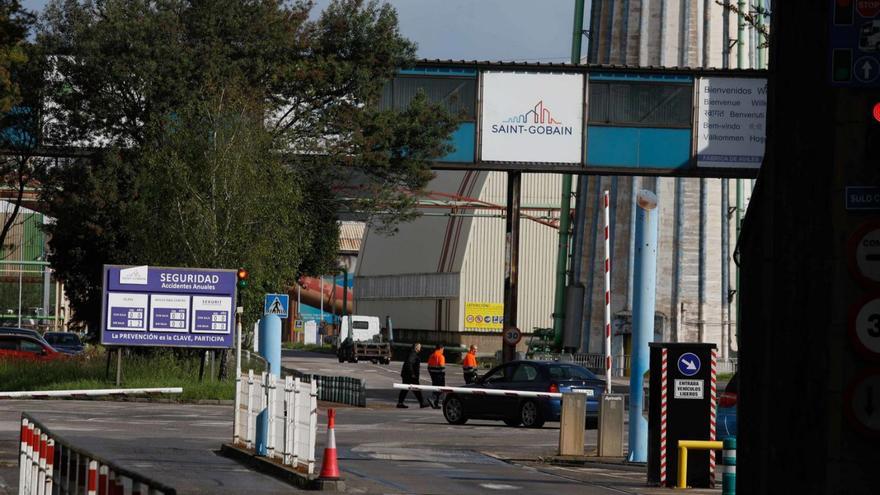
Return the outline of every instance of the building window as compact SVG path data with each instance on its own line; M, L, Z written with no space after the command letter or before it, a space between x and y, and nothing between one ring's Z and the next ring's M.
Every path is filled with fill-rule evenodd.
M692 85L642 82L601 82L591 81L589 85L589 100L588 105L589 123L595 125L663 128L691 128L693 89Z
M476 80L471 78L447 78L408 76L399 76L385 84L380 103L380 109L387 109L404 110L419 91L424 92L429 102L442 105L450 113L460 117L465 121L476 121Z

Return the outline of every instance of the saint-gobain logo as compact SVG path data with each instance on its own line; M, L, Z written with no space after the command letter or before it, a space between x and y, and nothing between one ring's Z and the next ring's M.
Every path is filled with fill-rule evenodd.
M553 118L549 109L545 107L542 99L531 109L524 113L515 115L505 120L500 124L493 124L491 127L491 132L497 134L520 134L543 135L572 135L574 129L570 126L565 126L560 122Z
M148 285L148 266L138 266L129 268L121 269L119 274L121 284L140 285Z

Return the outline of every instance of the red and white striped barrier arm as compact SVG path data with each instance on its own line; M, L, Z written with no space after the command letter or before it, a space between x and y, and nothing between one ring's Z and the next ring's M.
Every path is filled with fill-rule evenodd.
M660 436L660 486L666 486L667 472L667 399L668 389L667 385L668 367L668 349L663 347L661 361L661 403Z
M181 387L167 387L165 388L142 388L118 389L67 390L43 391L26 391L0 392L0 399L34 399L56 397L89 397L119 395L140 395L163 394L179 394L183 391Z
M604 267L605 275L605 357L606 393L611 393L611 370L612 364L611 347L611 254L609 228L610 230L610 208L609 191L605 190L604 195L604 236L605 258Z
M395 383L392 387L396 389L419 391L428 391L446 393L497 396L520 397L543 398L562 398L562 393L505 390L501 389L485 389L458 387L415 385Z
M709 441L716 441L716 408L717 386L717 354L714 348L711 352L711 366L710 389L710 422ZM714 450L709 450L709 459L710 487L715 487L716 454Z

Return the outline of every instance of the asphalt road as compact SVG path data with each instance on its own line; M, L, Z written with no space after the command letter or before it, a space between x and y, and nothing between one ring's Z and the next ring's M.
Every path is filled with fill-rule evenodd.
M561 467L544 464L539 459L556 453L559 435L558 423L549 423L540 429L510 428L499 422L473 420L462 426L448 425L439 410L412 408L403 410L394 407L397 392L390 387L398 378L400 362L387 366L364 363L339 365L332 356L310 355L285 352L285 364L307 372L364 377L367 381L370 397L367 408L337 407L337 441L340 466L350 494L457 494L526 493L564 495L621 494L669 494L669 489L646 488L644 467L597 464ZM232 407L126 402L52 400L48 401L0 401L0 495L16 493L18 438L21 411L34 413L55 432L123 465L180 488L180 493L237 493L258 494L297 493L295 489L272 478L254 472L214 452L231 437ZM321 403L318 451L320 457L325 437L326 404ZM596 430L586 431L586 450L596 448ZM450 366L450 384L462 383L458 366Z

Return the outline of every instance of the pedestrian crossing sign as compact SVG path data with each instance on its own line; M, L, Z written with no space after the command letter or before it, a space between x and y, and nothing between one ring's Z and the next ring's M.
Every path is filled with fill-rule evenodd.
M289 296L286 294L266 294L264 302L264 314L273 314L278 316L281 318L288 318L289 302Z

